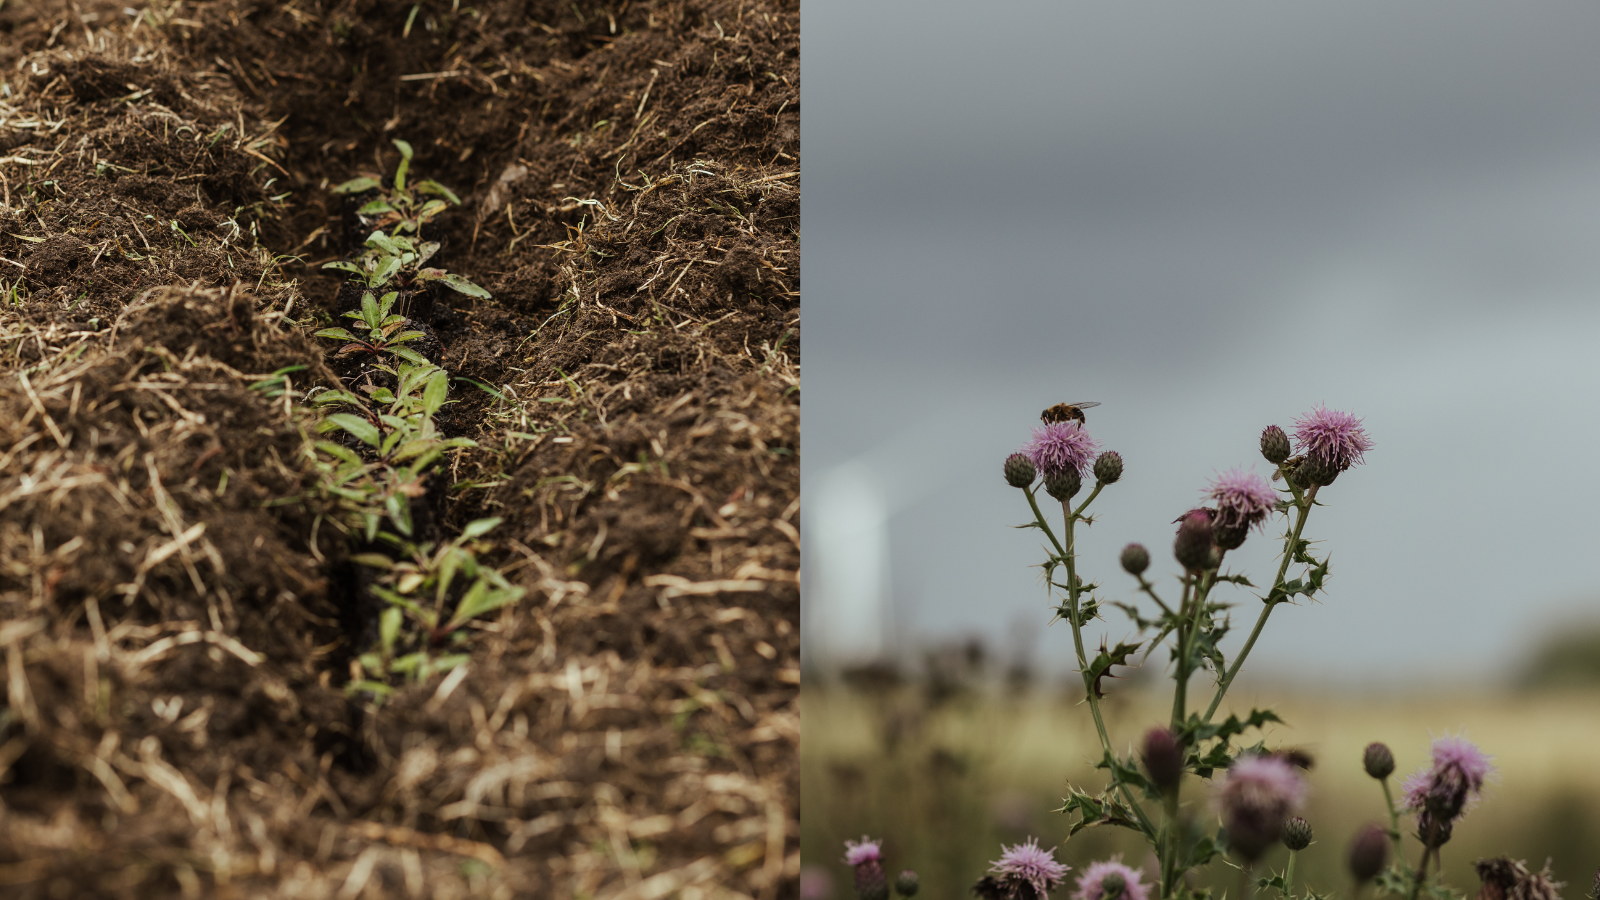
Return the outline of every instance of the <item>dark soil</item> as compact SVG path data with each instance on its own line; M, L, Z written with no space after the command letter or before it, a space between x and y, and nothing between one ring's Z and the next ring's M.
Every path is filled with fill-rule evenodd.
M794 0L568 3L551 0L317 0L156 3L38 1L0 6L0 645L7 671L0 722L0 894L9 897L794 897L798 872L799 8ZM341 279L320 266L359 247L365 231L331 185L395 170L394 137L417 148L412 171L455 189L464 203L431 223L440 265L489 289L488 301L438 289L407 299L430 356L457 378L442 426L479 444L450 461L429 502L434 532L447 536L480 517L502 517L489 558L529 595L475 627L465 669L402 688L382 706L345 689L374 611L308 459L301 391L361 375L310 333L338 318ZM287 395L267 377L290 366Z

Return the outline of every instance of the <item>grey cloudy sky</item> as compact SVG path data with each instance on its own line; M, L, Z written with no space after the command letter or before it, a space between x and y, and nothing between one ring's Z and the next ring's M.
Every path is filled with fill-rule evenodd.
M1128 460L1127 478L1103 495L1081 553L1113 598L1130 595L1114 556L1126 541L1145 541L1169 570L1171 525L1215 472L1242 464L1267 472L1255 449L1258 432L1322 402L1363 415L1378 449L1329 490L1307 531L1332 551L1334 577L1322 605L1277 611L1255 658L1260 670L1350 682L1400 676L1494 678L1524 656L1532 642L1575 618L1600 618L1600 476L1600 5L1437 2L990 2L806 0L804 31L807 641L816 640L815 499L830 472L855 459L876 475L890 507L888 546L896 634L903 644L977 632L996 638L1049 617L1036 575L1037 537L1004 527L1026 519L1026 502L1000 479L1000 460L1026 440L1040 408L1062 400L1096 399L1090 430ZM1255 537L1233 559L1247 571L1269 578L1276 542ZM1038 636L1041 662L1070 652L1064 626ZM1104 627L1116 638L1130 631L1116 616Z

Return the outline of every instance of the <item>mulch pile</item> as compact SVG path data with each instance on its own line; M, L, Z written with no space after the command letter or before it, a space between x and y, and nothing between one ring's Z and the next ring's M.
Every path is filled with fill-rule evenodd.
M0 649L6 665L0 712L0 894L23 897L796 897L798 876L799 14L797 2L747 0L634 3L192 0L127 9L124 2L41 2L0 7ZM480 517L501 517L488 559L529 594L475 627L466 666L400 689L384 703L345 690L372 606L308 457L303 391L340 382L330 343L309 336L338 315L340 277L319 267L360 245L348 202L329 188L357 175L393 173L396 137L417 148L413 172L452 187L464 202L432 223L438 265L487 287L492 300L443 291L419 318L455 381L445 428L478 443L450 460L429 501L443 536Z

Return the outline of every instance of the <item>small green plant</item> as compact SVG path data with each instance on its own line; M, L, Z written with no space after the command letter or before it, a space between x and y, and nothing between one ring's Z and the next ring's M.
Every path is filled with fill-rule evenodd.
M480 298L489 298L491 293L464 277L436 268L427 268L422 265L439 250L439 242L424 242L402 235L390 235L380 230L372 233L364 243L367 248L355 262L337 261L324 264L323 268L346 271L357 277L369 290L377 290L393 280L403 289L416 289L431 281L438 281L458 292Z
M452 205L460 205L459 197L436 181L425 179L408 188L406 181L414 151L409 143L399 139L392 141L401 153L401 160L386 192L360 207L356 215L378 227L365 241L366 249L356 262L336 261L322 267L347 271L361 279L368 289L375 291L397 277L402 289L417 288L429 281L438 281L458 292L479 298L490 298L490 292L463 277L423 265L439 250L439 243L422 241L409 235L419 235L422 226ZM332 189L335 194L359 194L386 187L380 178L362 175Z
M420 363L402 361L397 369L378 368L395 376L397 388L371 387L370 402L347 390L326 390L315 395L312 405L325 408L341 403L348 411L324 413L316 429L321 433L344 432L366 447L365 454L331 441L317 442L315 448L328 455L325 483L332 494L351 503L369 543L378 537L381 521L386 515L398 532L408 538L413 532L409 500L424 495L423 481L429 467L449 450L477 446L470 438L441 438L433 418L447 400L450 378L444 370L424 360Z
M395 140L402 157L388 192L360 207L359 214L376 226L357 260L332 262L323 267L347 272L363 289L360 309L343 314L358 326L321 328L314 335L344 342L337 355L369 354L368 382L356 390L331 389L312 392L309 403L316 433L340 439L308 440L308 453L317 472L320 491L339 511L332 525L369 545L351 560L379 572L370 590L389 605L379 614L379 642L357 657L361 672L347 687L381 699L392 692L391 679L423 680L461 665L466 655L439 651L464 646L466 624L475 618L521 599L525 592L478 558L487 545L482 539L500 519L471 521L454 539L424 541L412 517L412 502L428 494L426 482L445 453L477 445L470 438L443 438L435 419L448 400L451 376L411 345L425 335L394 309L404 294L435 280L473 297L488 298L490 293L465 278L425 266L441 245L421 238L421 227L459 198L438 183L424 180L408 188L407 176L413 154L409 143ZM355 194L386 187L370 175L341 184L334 193ZM253 385L271 397L287 390L287 369Z
M402 157L387 193L365 204L357 211L359 215L377 217L377 224L383 228L394 227L396 235L402 232L418 233L421 226L452 205L460 205L460 200L451 190L429 178L416 182L413 188L407 188L407 177L414 150L408 142L396 139L392 141ZM333 189L335 194L358 194L385 187L380 179L372 176L362 176L343 183ZM424 200L422 196L433 198Z
M383 539L399 550L398 560L381 553L358 554L352 561L382 572L372 590L391 605L379 615L380 646L357 659L370 680L396 675L420 678L456 666L464 657L453 655L431 656L431 651L465 642L464 627L472 620L521 599L526 589L511 585L499 571L478 562L479 540L502 521L493 518L471 521L457 538L442 544L414 543L384 533ZM403 626L408 620L415 626L408 638Z
M380 299L375 299L371 291L363 293L361 310L344 313L346 317L355 319L367 326L367 336L363 338L342 327L328 327L315 332L316 336L347 341L337 352L337 356L363 352L374 355L389 353L414 364L427 365L427 360L416 351L401 345L423 338L424 332L417 330L402 330L407 320L402 316L391 312L399 294L393 291L385 293Z

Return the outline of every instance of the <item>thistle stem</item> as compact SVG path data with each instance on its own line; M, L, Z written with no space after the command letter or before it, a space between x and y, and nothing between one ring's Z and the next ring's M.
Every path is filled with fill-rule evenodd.
M1079 506L1077 510L1069 513L1069 519L1075 520L1081 517L1084 510L1093 502L1104 487L1104 483L1097 481L1093 489L1089 495ZM1069 501L1063 501L1063 507L1064 511L1070 510Z
M1425 880L1430 857L1437 850L1432 845L1437 836L1438 822L1430 817L1429 827L1423 841L1424 845L1415 878L1409 896L1409 900L1417 900Z
M1222 700L1252 649L1273 609L1285 601L1268 599L1264 606L1243 648L1218 684L1216 692L1203 718L1203 722L1209 724ZM1268 594L1271 599L1283 585L1288 569L1294 558L1304 526L1320 486L1313 486L1298 505L1298 516L1291 535L1286 539L1283 560Z
M1161 898L1169 898L1175 896L1177 879L1180 874L1177 867L1178 843L1177 827L1178 823L1179 787L1175 785L1164 792L1164 818L1160 858L1161 872Z
M1183 580L1183 590L1179 608L1177 632L1177 658L1174 696L1170 728L1177 733L1186 717L1186 696L1189 673L1187 663L1189 656L1189 643L1193 630L1189 623L1191 596L1197 578L1192 580L1186 575Z
M1397 859L1402 849L1402 838L1398 823L1398 814L1392 796L1387 776L1381 782L1391 823L1390 836L1393 843Z
M1075 651L1091 712L1104 753L1111 756L1111 746L1085 652L1079 620L1079 582L1075 572L1074 525L1077 517L1100 490L1098 482L1095 490L1075 514L1063 501L1065 518L1064 531L1065 543L1057 539L1037 503L1033 488L1025 488L1024 492L1036 517L1036 523L1048 538L1067 569L1068 579L1069 624L1072 632ZM1125 801L1139 821L1146 836L1155 834L1154 827L1127 785L1119 786Z
M1284 900L1292 900L1292 891L1297 852L1291 849L1289 856L1284 879L1282 892Z
M1138 574L1134 576L1139 582L1140 589L1154 600L1163 611L1170 615L1172 611L1159 596L1155 593L1154 586L1144 579L1143 574Z

